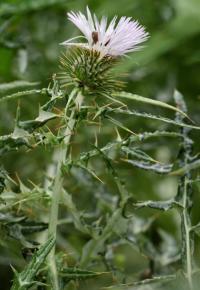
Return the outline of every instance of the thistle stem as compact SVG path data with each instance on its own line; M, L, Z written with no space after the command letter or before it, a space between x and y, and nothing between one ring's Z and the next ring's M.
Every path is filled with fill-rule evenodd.
M188 282L189 288L191 290L193 289L192 272L192 263L191 238L190 231L191 233L191 225L190 218L188 210L188 201L187 186L188 184L187 179L188 178L184 177L184 182L183 201L183 206L182 219L183 235L183 239L185 239L184 244L185 242L184 251L185 252L183 256L186 258L185 264L185 268Z
M194 238L193 234L191 230L192 229L191 216L191 211L193 204L193 199L191 183L191 174L189 165L192 158L193 143L189 136L190 129L182 127L180 132L183 137L182 142L181 149L179 153L179 161L180 167L184 167L188 168L184 173L184 175L180 177L179 182L178 190L176 200L182 203L181 218L181 229L182 239L181 256L183 269L185 273L188 283L188 289L193 290L192 268L193 256L193 250ZM186 114L187 112L187 108L183 97L180 93L176 92L175 96L174 94L176 104L177 104L178 108ZM176 121L183 122L183 116L179 112L176 117Z
M193 243L193 238L191 232L191 218L190 214L193 202L192 197L192 193L191 184L190 186L189 182L191 179L191 175L189 171L181 178L181 186L180 188L182 192L182 203L183 207L181 216L182 230L182 261L185 270L189 288L191 290L193 290L192 269L192 259L193 253L192 249ZM184 137L183 142L183 164L186 165L189 163L189 160L192 149L190 141L188 144L189 137L188 136L188 131L185 129L183 129L183 133Z
M50 213L49 226L48 233L49 231L49 236L52 236L56 238L58 220L59 210L59 203L63 185L62 166L66 159L68 152L69 146L73 131L75 127L77 121L75 117L77 111L80 107L82 102L82 95L75 90L71 94L69 98L71 101L73 95L77 94L75 101L75 105L71 112L67 125L66 129L65 129L63 134L64 138L57 153L57 163L54 183L52 193L52 201ZM48 258L49 266L53 288L55 290L59 290L58 278L55 257L55 245L51 251ZM67 114L66 110L64 114Z
M182 197L182 203L183 207L181 215L182 233L182 261L188 282L189 290L193 290L192 269L192 261L193 253L192 249L193 243L193 237L191 233L191 219L190 214L193 202L192 197L192 193L191 184L190 186L189 182L191 179L191 175L189 171L180 179L180 190ZM190 155L192 150L190 141L188 144L189 137L188 136L188 131L184 129L183 130L183 136L184 134L183 143L183 152L182 161L183 165L187 165L189 162Z

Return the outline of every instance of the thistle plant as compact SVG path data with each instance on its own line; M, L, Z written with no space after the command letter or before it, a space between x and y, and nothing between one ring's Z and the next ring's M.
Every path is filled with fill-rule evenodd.
M57 166L55 174L56 176L53 184L52 197L52 202L49 226L49 235L56 235L56 231L59 207L59 202L63 184L62 171L62 165L66 163L70 141L76 126L78 117L76 115L80 113L84 102L84 97L87 97L87 92L93 96L95 94L108 96L118 88L117 82L113 78L111 70L116 59L121 55L135 49L137 45L145 40L147 36L143 28L138 23L131 20L131 18L122 17L116 26L116 18L113 19L107 28L107 20L104 16L99 23L96 15L92 16L88 7L87 9L87 19L81 12L77 13L68 13L68 17L83 33L87 39L87 43L72 43L66 40L63 44L71 47L63 57L61 62L64 72L62 75L63 86L73 85L73 89L69 97L65 110L65 115L64 117L67 121L67 126L63 133L63 140L60 147L56 153L57 157ZM55 290L59 288L54 250L49 255L49 261L52 278L52 283ZM71 102L74 102L69 116L67 116Z
M176 283L185 289L195 289L194 276L198 270L195 266L193 256L194 234L198 232L199 224L193 225L191 215L193 204L193 188L199 181L197 173L200 163L197 155L193 155L193 141L190 136L190 132L197 132L200 128L189 117L183 97L177 90L174 94L175 106L157 100L144 97L125 91L126 85L116 73L117 66L128 53L141 49L141 44L147 40L149 36L144 27L130 17L113 18L110 23L104 15L100 20L86 8L86 16L80 12L68 12L68 18L84 35L63 41L64 51L60 58L59 72L54 75L51 82L47 88L27 89L38 84L25 83L21 84L26 90L5 95L0 100L0 104L25 96L38 94L48 98L47 102L41 106L37 117L32 120L21 120L20 106L18 107L14 130L8 135L0 136L0 155L8 154L12 151L20 152L24 148L30 152L39 147L43 150L49 149L52 155L47 165L40 184L25 185L18 176L17 181L2 168L0 172L1 212L1 226L4 233L3 244L15 238L31 257L30 261L26 263L20 273L13 265L14 277L12 290L36 289L50 289L55 290L80 288L77 282L82 280L101 279L107 283L108 288L121 289L128 287L132 289L169 289L151 287L176 287ZM128 180L134 182L130 168L137 168L155 174L178 177L177 194L168 200L141 200L130 190L121 173L121 166L128 166ZM148 209L165 212L175 209L180 215L180 232L182 245L178 245L177 241L163 230L156 227L156 221L159 216L155 214L145 219L138 214L142 208L148 213ZM145 256L149 268L140 275L134 273L134 279L118 266L116 260L116 252L124 246ZM152 140L164 140L167 144L174 139L180 151L173 163L163 163L147 152L145 144L150 146ZM166 125L162 130L135 132L134 127L126 125L126 116L159 122ZM170 118L148 112L153 106L176 115ZM100 133L107 130L107 124L112 124L111 129L106 137ZM89 195L89 209L83 210L85 199ZM148 109L140 112L135 109L138 103ZM9 86L4 84L3 91L9 90ZM9 85L18 88L19 83L14 83ZM108 188L112 184L114 193ZM77 235L77 243L72 240ZM80 193L76 199L76 191Z

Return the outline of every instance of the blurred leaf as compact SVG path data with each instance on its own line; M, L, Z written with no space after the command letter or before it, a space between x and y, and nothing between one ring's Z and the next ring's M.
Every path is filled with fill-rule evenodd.
M0 195L2 193L5 187L6 172L5 170L0 167ZM0 151L1 153L1 149Z
M24 0L19 0L21 1L17 1L17 3L4 3L0 4L0 14L1 16L5 15L9 15L23 13L27 12L32 11L43 9L46 7L65 2L64 0L30 0L28 1Z
M154 164L156 163L145 162L134 160L126 159L122 159L123 161L128 163L132 165L141 169L152 171L161 174L166 174L170 172L173 166L173 164L165 164L165 165L158 163Z
M136 286L147 285L152 284L159 283L157 284L161 283L161 284L165 282L165 283L176 279L176 275L172 274L173 275L169 275L157 276L156 278L156 276L150 279L146 279L141 281L138 281L131 283L126 284L126 286L133 286L133 290L135 287Z
M77 229L82 232L90 235L91 234L88 227L87 228L86 224L85 224L80 212L77 208L72 199L72 196L68 193L65 191L64 190L63 199L63 203L67 206L67 210L71 213L73 220L74 224L76 228Z
M5 91L18 89L21 88L32 87L32 86L34 87L40 84L37 82L31 82L20 80L16 80L18 81L15 81L7 83L1 83L0 86L0 93L4 93Z
M30 137L28 133L24 130L16 127L14 131L14 132L9 135L4 136L0 136L0 156L5 154L5 153L10 151L17 150L19 147L24 146L31 148L31 146L28 139L30 139L27 137Z
M27 218L23 216L14 216L10 213L1 213L0 216L0 222L7 223L5 224L10 223L17 223L22 221Z
M143 202L139 201L135 203L132 204L135 209L139 209L145 207L149 207L149 208L161 210L166 211L174 207L178 207L182 206L173 199L172 200L162 201L152 201L148 200Z
M112 215L109 219L101 234L93 239L92 239L84 245L81 258L80 265L83 267L87 265L88 261L92 258L97 255L98 251L101 251L104 243L106 240L112 233L113 228L114 224L118 222L118 220L121 216L121 209L117 209Z
M72 280L86 280L90 278L96 278L100 275L105 274L105 272L99 272L89 271L82 269L81 269L74 267L67 267L69 268L64 268L59 271L59 275L63 277L69 281Z
M36 129L42 126L48 122L50 120L57 118L57 115L53 113L45 111L41 109L40 109L38 117L34 120L23 121L19 121L18 124L19 128L23 128L21 129L25 130L29 132L33 132Z
M138 148L132 148L124 146L123 146L119 149L124 153L128 155L126 156L130 156L139 159L137 160L141 160L157 163L159 162L157 161L150 156L146 153L140 149Z
M110 121L115 125L120 128L134 135L136 135L136 133L135 133L125 126L119 121L107 115L106 118Z
M177 176L179 176L184 175L188 173L192 170L198 169L200 166L200 160L195 160L194 162L187 164L183 167L176 170L170 173L170 175Z
M40 94L41 92L41 90L39 90L33 89L35 90L23 91L19 92L11 94L12 95L7 95L0 98L0 103L5 102L12 100L18 99L20 97L29 95Z

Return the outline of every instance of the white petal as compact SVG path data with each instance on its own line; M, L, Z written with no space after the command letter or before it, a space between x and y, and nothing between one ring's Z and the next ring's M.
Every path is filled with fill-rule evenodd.
M143 27L137 21L133 21L131 17L121 17L116 25L117 17L114 17L107 27L107 19L104 15L99 21L94 13L93 17L88 7L86 9L87 13L87 17L80 12L76 13L72 12L68 13L68 19L75 24L84 35L87 39L88 43L88 48L93 49L100 51L101 55L109 54L114 56L123 55L131 51L141 48L139 45L143 42L148 38L148 34ZM98 33L98 40L94 43L91 33L95 31ZM62 44L69 45L71 40L69 41L70 42L66 41ZM83 43L84 48L86 44Z

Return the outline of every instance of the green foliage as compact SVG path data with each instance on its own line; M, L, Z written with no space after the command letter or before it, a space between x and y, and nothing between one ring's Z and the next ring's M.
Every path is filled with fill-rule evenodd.
M72 268L64 268L59 271L59 275L65 278L65 280L69 281L72 280L87 280L89 278L96 278L100 275L105 274L103 273L99 272L88 271L77 268L76 268L70 267Z
M64 290L75 289L161 289L198 289L199 281L199 188L199 123L199 35L200 31L198 0L186 1L160 1L136 0L114 1L9 0L0 3L0 54L1 58L0 73L0 233L0 284L6 289ZM87 4L98 15L106 14L110 19L114 14L132 16L145 25L151 36L144 49L118 61L108 57L101 59L98 53L72 48L62 54L62 62L59 68L59 56L63 48L58 44L78 33L67 21L65 15L68 10L83 10ZM126 83L125 91L118 91L122 86L121 79ZM184 92L184 98L178 91ZM10 265L15 269L12 273Z

